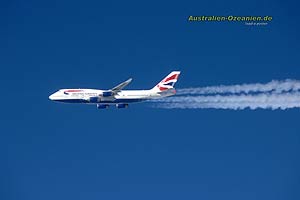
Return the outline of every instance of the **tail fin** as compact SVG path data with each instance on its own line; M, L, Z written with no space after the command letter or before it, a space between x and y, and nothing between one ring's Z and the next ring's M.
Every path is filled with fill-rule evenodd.
M156 92L161 92L171 89L173 89L175 84L176 83L178 78L180 74L180 71L173 71L154 87L151 89L154 90Z

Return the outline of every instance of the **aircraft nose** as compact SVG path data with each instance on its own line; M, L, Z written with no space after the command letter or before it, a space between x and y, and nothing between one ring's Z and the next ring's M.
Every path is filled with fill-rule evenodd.
M53 100L53 95L52 93L49 97L50 100Z

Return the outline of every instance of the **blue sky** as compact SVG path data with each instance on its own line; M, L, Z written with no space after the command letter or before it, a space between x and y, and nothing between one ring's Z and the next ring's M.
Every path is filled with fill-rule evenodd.
M299 199L300 162L299 109L292 109L283 111L259 110L232 111L228 110L177 110L153 109L147 104L135 104L124 110L97 110L94 106L60 104L49 101L48 96L59 88L110 88L130 77L134 78L128 89L150 88L172 70L181 70L182 74L177 84L177 88L206 86L210 85L267 82L273 79L300 79L299 44L299 5L292 1L253 1L249 2L231 1L202 2L198 1L152 1L147 3L128 1L101 2L97 1L64 1L1 1L0 12L0 78L2 95L1 102L1 136L0 140L1 160L0 199L91 199L237 199ZM190 15L271 15L275 19L266 26L246 26L242 23L189 23L186 18Z

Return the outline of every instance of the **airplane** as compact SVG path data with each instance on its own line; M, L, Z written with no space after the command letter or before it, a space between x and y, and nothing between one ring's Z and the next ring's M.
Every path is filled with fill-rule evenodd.
M160 82L155 86L151 89L147 90L123 90L133 79L131 78L124 82L108 90L88 89L61 89L54 93L49 96L50 100L58 102L71 103L96 104L98 109L107 109L110 105L114 105L118 108L127 108L130 103L140 102L148 100L162 98L170 96L175 95L176 91L174 87L180 74L180 71L173 71Z

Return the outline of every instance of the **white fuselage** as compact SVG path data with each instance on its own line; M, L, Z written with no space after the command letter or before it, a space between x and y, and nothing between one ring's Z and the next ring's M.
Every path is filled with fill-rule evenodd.
M171 90L162 92L158 92L151 90L122 90L116 94L112 95L104 95L106 91L105 90L87 89L62 89L49 96L49 99L55 101L69 103L76 103L99 104L116 104L121 103L125 104L159 98L174 95L176 90Z

